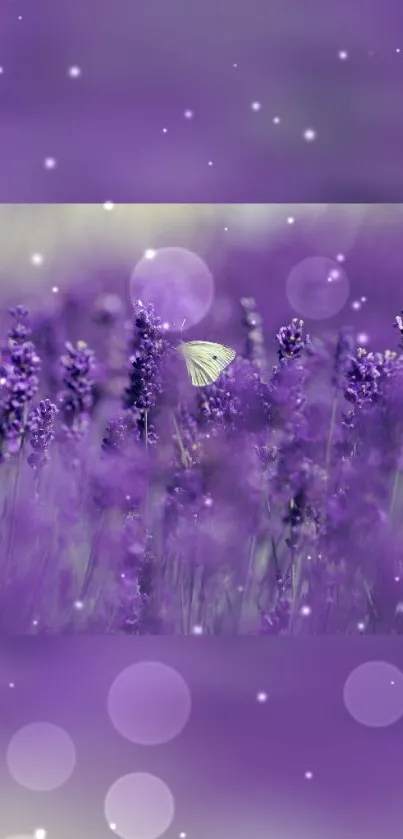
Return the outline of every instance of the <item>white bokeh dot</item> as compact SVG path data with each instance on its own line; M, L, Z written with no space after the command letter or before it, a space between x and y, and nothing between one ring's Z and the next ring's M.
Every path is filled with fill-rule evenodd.
M398 721L403 715L403 673L395 666L385 661L369 661L355 668L349 675L345 683L343 693L344 703L349 713L357 722L370 727L385 727Z
M173 821L175 808L173 797L168 787L159 777L146 773L133 773L121 777L112 784L107 793L104 805L104 813L108 826L112 824L114 833L122 839L157 839L167 831Z
M191 698L190 691L183 677L174 669L160 662L144 661L128 667L117 676L110 689L107 702L109 715L113 725L120 734L135 743L147 746L154 746L169 742L181 733L188 721L191 711Z
M28 789L35 791L50 791L62 786L69 778L74 770L76 759L75 747L69 735L63 728L47 722L35 722L20 728L12 737L7 748L7 763L10 774L16 782Z
M303 133L303 138L304 138L306 142L312 142L316 140L316 131L312 128L307 128Z

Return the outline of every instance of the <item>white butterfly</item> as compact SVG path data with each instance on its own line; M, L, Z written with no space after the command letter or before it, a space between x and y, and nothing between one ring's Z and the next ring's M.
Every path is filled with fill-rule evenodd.
M233 349L220 344L203 341L180 342L178 349L185 361L187 369L192 385L196 387L205 387L215 382L226 367L234 360L236 353Z

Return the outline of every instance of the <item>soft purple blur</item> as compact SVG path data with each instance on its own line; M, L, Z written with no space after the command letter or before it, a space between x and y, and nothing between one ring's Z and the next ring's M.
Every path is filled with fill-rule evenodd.
M403 77L400 0L368 0L364 5L345 0L268 0L191 2L187 0L150 1L140 4L125 0L87 0L83 3L66 0L32 0L27 4L3 0L0 15L0 169L1 199L8 201L298 201L396 201L403 197L403 168L401 162L403 123L401 100ZM318 137L310 143L302 137L306 129L313 129ZM69 77L68 68L79 67L82 75ZM56 168L44 168L46 158L56 160ZM253 111L253 101L262 105ZM184 111L194 112L188 120Z

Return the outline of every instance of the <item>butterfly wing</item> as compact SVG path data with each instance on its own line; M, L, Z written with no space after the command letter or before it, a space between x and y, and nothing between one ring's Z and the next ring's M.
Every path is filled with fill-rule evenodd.
M179 349L185 361L188 373L192 383L196 387L205 387L215 382L223 371L234 359L236 355L234 350L223 345L211 342L195 341L183 342L179 345Z

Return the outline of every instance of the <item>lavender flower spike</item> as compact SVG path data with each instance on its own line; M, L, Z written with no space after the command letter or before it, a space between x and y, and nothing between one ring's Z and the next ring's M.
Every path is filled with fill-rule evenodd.
M162 383L160 365L169 348L169 344L165 337L165 330L162 320L155 313L152 305L145 306L141 301L137 301L135 308L134 333L130 345L130 373L129 384L124 393L124 407L136 415L138 428L141 435L145 432L146 423L149 412L155 408L158 396L162 393Z
M33 469L38 473L48 463L49 457L49 447L54 437L54 418L58 412L57 407L48 398L41 401L37 407L31 411L27 422L27 426L30 432L30 445L33 451L28 458L28 462Z
M309 335L303 336L303 321L294 317L289 325L281 327L276 335L276 339L279 346L278 353L279 360L282 361L300 356L305 347L310 341Z
M26 422L29 404L37 392L39 382L37 374L40 368L40 360L33 343L29 340L31 333L27 320L29 312L24 307L19 306L10 310L10 314L13 318L14 322L9 331L7 344L3 349L1 361L1 380L5 390L5 395L0 410L0 442L6 443L6 454L12 455L19 452L26 428Z
M59 406L64 430L68 437L76 439L82 437L88 427L89 419L89 414L93 406L94 399L93 395L94 381L92 373L95 364L93 351L82 341L78 341L75 347L69 342L65 343L67 352L61 359L64 389L59 396Z

